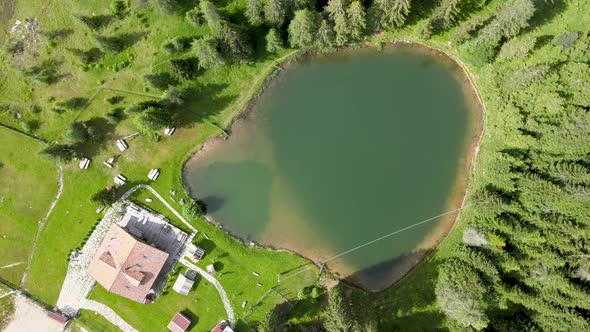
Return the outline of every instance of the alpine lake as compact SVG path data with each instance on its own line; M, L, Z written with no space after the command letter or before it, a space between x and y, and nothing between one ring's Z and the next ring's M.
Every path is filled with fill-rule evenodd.
M208 141L184 164L183 179L192 196L205 202L208 216L230 233L247 241L294 251L317 262L329 261L326 266L341 277L371 291L383 290L402 278L434 248L452 227L462 202L469 172L480 134L481 107L477 95L466 74L457 63L442 53L416 44L390 44L380 51L369 48L344 50L330 55L304 57L288 65L275 77L230 128L231 135L227 139L215 138Z

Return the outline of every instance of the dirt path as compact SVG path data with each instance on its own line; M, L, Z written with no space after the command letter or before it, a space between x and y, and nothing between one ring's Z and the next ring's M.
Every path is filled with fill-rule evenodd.
M35 252L37 242L43 228L52 211L56 205L62 193L63 189L63 171L62 167L58 165L58 190L55 197L51 203L49 208L47 212L44 216L39 222L38 227L33 243L29 257L27 261L27 265L24 272L20 283L20 287L24 287L23 286L26 280L33 256Z
M81 302L80 308L90 310L100 314L107 320L120 329L125 332L136 332L138 331L125 321L114 311L109 307L99 302L91 300L85 299Z
M226 293L222 285L211 275L205 271L193 264L189 262L183 257L178 261L182 264L193 270L197 271L201 276L212 284L216 287L225 309L228 317L228 319L231 324L235 324L235 317L233 309Z

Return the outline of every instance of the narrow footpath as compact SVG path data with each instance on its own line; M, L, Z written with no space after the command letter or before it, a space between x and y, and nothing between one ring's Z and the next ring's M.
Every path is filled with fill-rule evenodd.
M205 279L215 286L219 294L222 301L228 317L229 322L233 325L235 322L235 316L232 308L226 293L221 284L211 275L202 269L193 264L186 260L186 258L182 257L179 262L189 268L196 271Z

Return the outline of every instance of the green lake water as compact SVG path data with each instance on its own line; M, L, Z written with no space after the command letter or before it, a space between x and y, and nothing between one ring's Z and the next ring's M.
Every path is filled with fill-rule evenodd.
M184 180L194 196L205 201L210 217L236 236L276 247L291 249L318 262L374 239L454 208L451 197L456 190L460 169L465 167L470 137L471 106L458 79L462 74L446 59L440 59L421 48L397 46L381 52L365 49L302 60L289 66L264 91L251 111L233 124L229 139L211 141L186 164ZM378 290L388 287L411 268L446 230L440 218L358 249L331 261L328 265L331 269L369 289Z

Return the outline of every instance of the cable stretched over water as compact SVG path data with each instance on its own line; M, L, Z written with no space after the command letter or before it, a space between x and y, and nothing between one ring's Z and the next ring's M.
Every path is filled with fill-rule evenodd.
M397 234L401 233L410 229L418 226L432 221L444 216L454 213L471 206L477 204L477 201L452 210L443 213L418 222L374 239L364 243L340 253L326 259L316 264L321 264L321 265L357 250L374 243ZM312 265L287 277L279 280L283 281L295 276L308 270L314 266Z
M400 233L415 227L437 219L444 216L457 212L474 205L481 204L485 204L491 202L488 200L480 200L449 211L443 213L418 222L403 228L374 239L347 250L306 268L293 274L286 277L287 278L280 279L280 273L279 276L279 282L283 281L295 276L308 270L315 265L323 265L332 260L336 259L349 253L357 250L389 237ZM512 193L504 193L497 196L502 197ZM580 195L585 196L590 195L590 193Z

